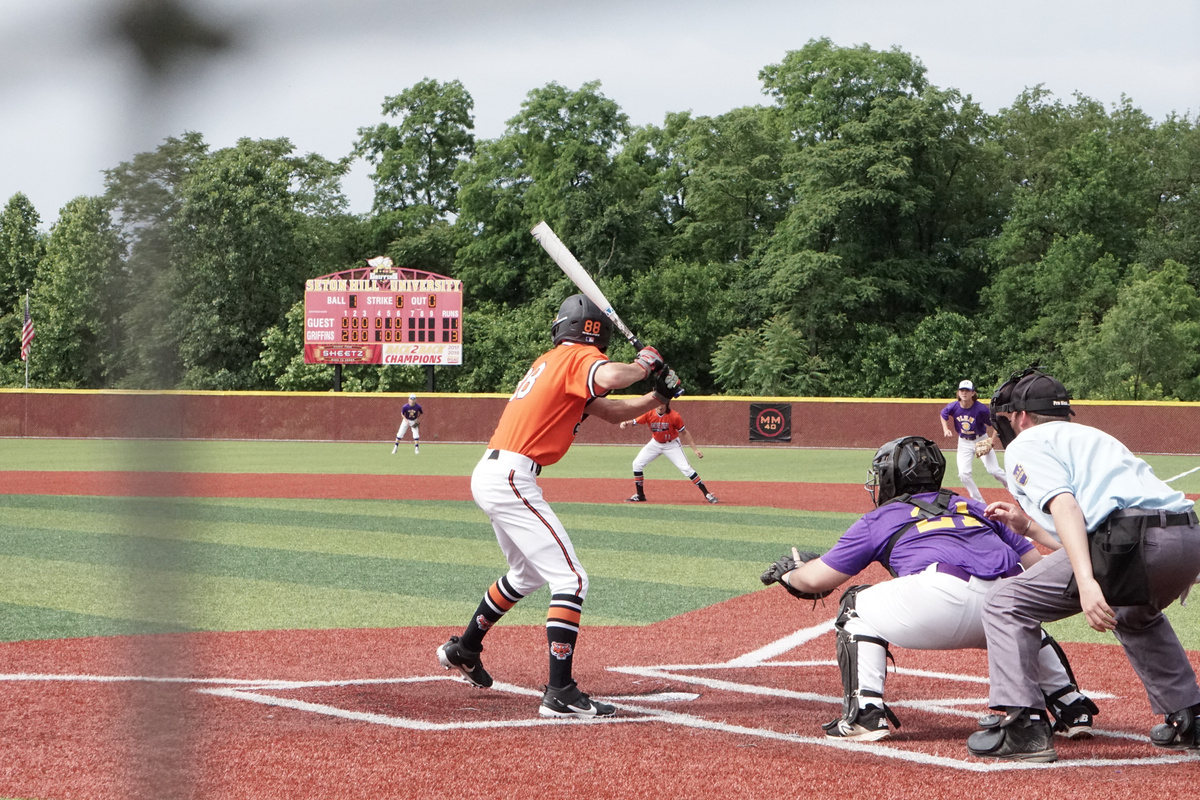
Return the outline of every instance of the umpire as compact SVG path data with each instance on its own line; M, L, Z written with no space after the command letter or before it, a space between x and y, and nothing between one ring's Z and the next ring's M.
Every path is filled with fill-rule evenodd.
M1200 529L1191 501L1155 476L1149 466L1113 437L1097 429L1068 421L1073 412L1063 383L1033 368L1013 376L996 390L992 404L996 427L1004 446L1009 489L1027 515L1033 532L1047 531L1064 546L1018 576L999 583L989 591L982 616L988 643L991 707L1002 714L981 719L982 730L966 741L971 755L993 759L1047 761L1055 758L1041 692L1034 678L1041 624L1083 612L1089 625L1097 631L1113 631L1148 694L1152 710L1166 719L1149 732L1153 745L1174 750L1200 750L1197 720L1200 709L1200 688L1187 655L1162 611L1191 587L1200 571ZM993 503L987 510L1002 517L1023 516L1009 504Z

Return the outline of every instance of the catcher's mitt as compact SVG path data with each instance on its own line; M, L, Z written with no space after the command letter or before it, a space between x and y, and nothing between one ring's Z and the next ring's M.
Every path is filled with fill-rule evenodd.
M768 585L778 582L793 596L799 599L816 601L824 598L831 594L833 590L827 590L823 592L808 592L794 588L782 579L785 574L795 569L802 564L819 557L818 553L807 551L797 551L793 547L793 554L786 555L779 559L766 570L760 577L763 584Z
M985 437L976 440L974 444L975 455L978 457L982 457L993 451L993 444L990 437Z

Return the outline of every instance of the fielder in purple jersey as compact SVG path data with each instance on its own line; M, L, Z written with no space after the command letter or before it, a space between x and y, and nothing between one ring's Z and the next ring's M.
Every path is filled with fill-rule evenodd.
M957 438L957 467L961 485L974 500L983 501L982 495L973 479L973 461L977 456L981 458L985 468L991 476L1007 488L1005 475L990 444L993 436L989 407L977 400L977 394L972 380L962 380L959 385L956 399L945 406L940 413L943 435L947 438ZM983 454L977 453L976 446L983 441L990 443Z
M873 562L880 562L895 578L873 586L851 586L843 592L835 625L837 657L843 684L842 716L823 726L828 738L874 741L890 736L889 722L899 729L900 723L882 700L890 645L922 650L985 649L982 612L986 591L1004 577L1016 575L1043 557L1033 544L1000 521L986 517L983 504L940 489L946 463L934 442L913 435L888 442L875 453L868 487L878 508L857 520L828 552L796 566L785 557L762 577L817 596L840 586ZM1044 631L1037 659L1037 681L1056 717L1056 732L1072 737L1090 734L1095 703L1079 692L1062 649ZM805 560L793 547L793 562ZM1046 535L1045 544L1058 545Z
M402 422L396 434L392 455L396 453L399 445L406 432L411 430L414 443L414 453L419 455L419 418L423 413L423 409L418 402L416 394L410 394L407 403L401 408Z

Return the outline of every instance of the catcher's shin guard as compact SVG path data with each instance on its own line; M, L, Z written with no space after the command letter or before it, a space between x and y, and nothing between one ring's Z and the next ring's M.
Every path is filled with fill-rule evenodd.
M856 585L847 588L841 596L839 616L835 622L836 640L836 655L843 686L843 698L842 719L852 723L856 721L862 709L860 697L878 698L886 716L896 728L901 727L897 717L882 703L883 691L882 675L886 670L886 661L890 654L887 641L879 637L849 632L846 628L847 624L858 617L855 606L857 594L870 585ZM880 649L883 655L883 668L878 687L861 687L860 682L860 650L863 646ZM835 720L831 725L837 725Z

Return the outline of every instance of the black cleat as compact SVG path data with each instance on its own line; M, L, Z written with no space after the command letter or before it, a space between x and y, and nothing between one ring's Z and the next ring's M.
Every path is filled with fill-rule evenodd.
M450 640L437 649L437 656L440 664L448 670L452 668L458 669L471 684L481 688L487 688L493 685L493 679L482 666L480 655L481 651L471 651L461 644L459 637L453 636Z
M543 698L539 711L540 716L561 718L570 717L589 718L614 716L616 712L615 706L590 699L588 695L579 690L576 683L572 682L569 686L563 688L545 687Z

